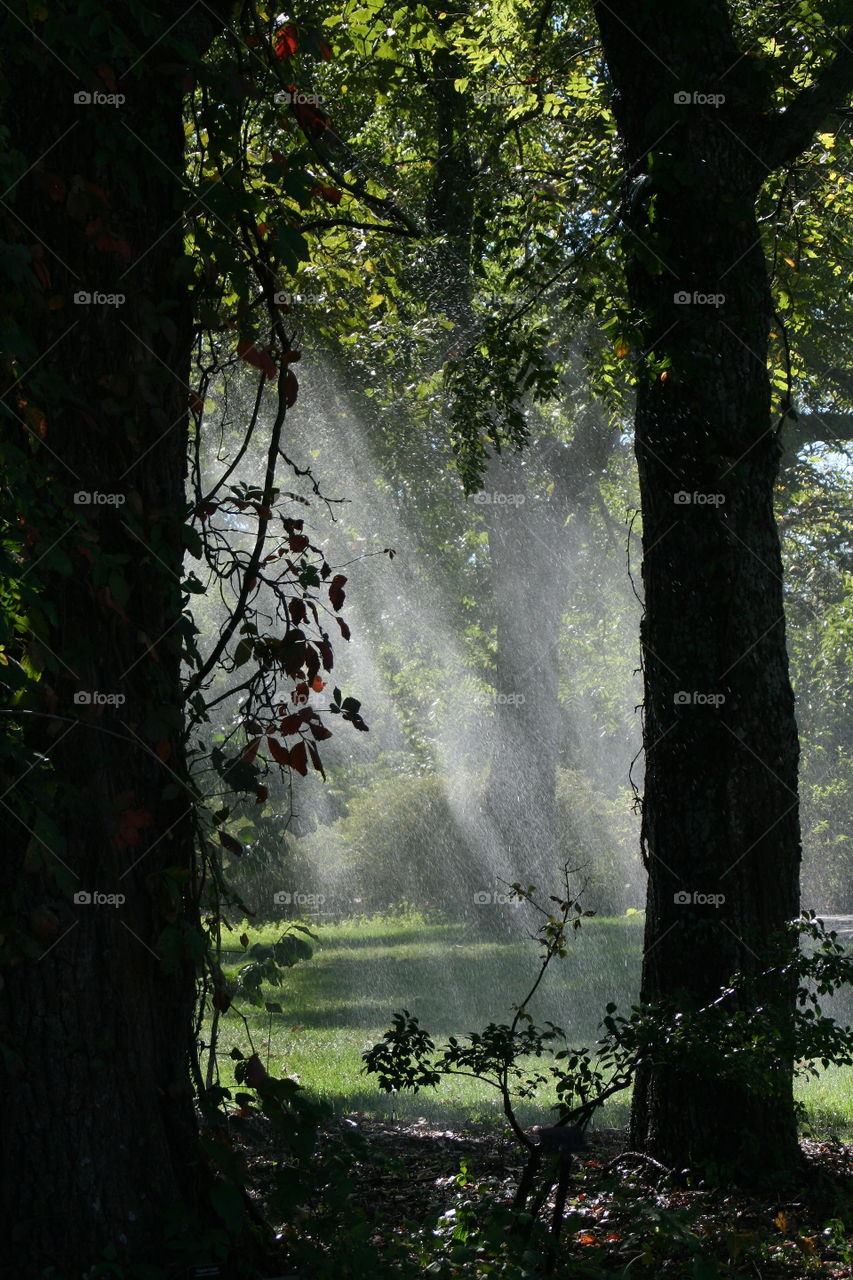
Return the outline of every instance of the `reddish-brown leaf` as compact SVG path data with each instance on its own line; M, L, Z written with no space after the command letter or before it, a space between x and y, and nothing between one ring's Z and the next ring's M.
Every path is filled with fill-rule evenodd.
M263 371L270 381L277 375L277 368L270 355L268 347L260 350L255 346L251 339L244 337L240 337L237 344L237 356L249 364Z
M334 187L319 184L313 188L312 194L333 205L337 205L341 202L342 196L342 192Z
M270 753L274 760L280 765L284 767L288 766L290 762L290 754L287 748L283 746L275 738L270 736L267 740Z
M277 58L285 60L294 55L298 49L299 43L297 30L291 23L277 31L275 37L274 53Z
M343 588L347 581L346 576L338 574L334 576L329 587L329 596L330 602L335 610L340 610L344 603L346 596Z
M326 777L317 748L313 743L309 742L308 745L308 750L314 769L325 779Z
M289 757L290 767L304 777L307 773L307 756L305 741L301 740L290 750Z

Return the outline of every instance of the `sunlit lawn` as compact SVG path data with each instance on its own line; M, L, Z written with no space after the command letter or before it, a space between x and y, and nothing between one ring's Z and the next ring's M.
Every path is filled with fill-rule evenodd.
M425 1119L450 1124L502 1116L498 1093L477 1081L460 1078L444 1081L437 1090L388 1096L362 1071L361 1052L382 1037L396 1011L407 1009L436 1040L481 1029L490 1021L510 1021L513 1006L525 997L538 971L536 946L531 942L512 942L475 936L466 925L434 924L412 917L364 920L320 927L313 958L288 970L282 989L265 989L264 998L282 1005L283 1015L252 1010L247 1019L255 1049L274 1073L291 1073L338 1112ZM596 1039L604 1005L611 1000L625 1010L636 1000L642 940L642 916L614 920L590 920L572 937L569 957L554 964L530 1008L537 1021L552 1020L566 1030L573 1045L589 1045ZM853 1070L833 1067L798 1089L815 1133L853 1133ZM223 1084L233 1080L232 1045L250 1053L249 1036L240 1018L229 1012L221 1024L219 1056ZM544 1086L532 1101L517 1108L525 1125L547 1120L554 1098ZM626 1123L628 1100L625 1094L597 1114L596 1125L620 1126ZM278 923L258 928L244 927L250 942L275 942L284 927ZM230 977L243 961L237 939L242 927L227 937L235 949L223 957Z

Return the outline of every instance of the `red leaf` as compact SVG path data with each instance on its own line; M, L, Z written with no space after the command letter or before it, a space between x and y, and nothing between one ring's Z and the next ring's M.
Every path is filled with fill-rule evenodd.
M300 713L292 713L282 719L279 725L279 730L285 737L294 735L298 732L302 722L302 717Z
M351 638L351 632L349 627L345 621L339 617L336 619L342 635L345 640L349 641Z
M49 269L44 261L38 259L33 262L34 270L39 280L45 289L50 288L51 282L51 277Z
M298 393L298 383L295 374L289 369L285 377L284 388L285 405L289 408L295 404Z
M309 727L314 738L318 740L325 740L333 736L331 731L326 727L320 723L314 723L312 722Z
M318 676L311 681L311 689L315 692L320 693L325 687L325 682Z
M98 75L106 86L109 93L113 94L117 93L118 86L115 74L112 68L107 64L100 64L96 69Z
M155 753L160 760L164 762L168 760L172 752L172 748L169 742L165 740L161 740L155 747Z
M239 940L240 944L243 948L247 948L249 944L248 934L244 933L240 935Z
M338 574L334 576L329 587L329 594L330 602L335 610L340 610L345 602L346 594L343 589L344 585L347 581L346 576Z
M276 32L274 51L277 58L285 60L295 54L299 46L297 30L291 23Z
M314 137L324 132L329 126L329 118L326 112L317 106L307 103L291 102L291 109L304 132L310 136Z
M261 737L257 737L249 743L242 756L242 761L248 764L253 763L257 755L261 740Z
M119 848L126 849L138 847L141 841L140 831L152 827L154 823L153 815L145 809L138 809L128 808L120 813L118 821L118 828L116 836L116 843Z
M47 194L50 199L56 202L64 201L66 194L66 185L62 178L56 175L45 175L45 180L46 184L45 189Z
M285 767L289 765L290 761L290 754L287 748L283 747L274 737L268 737L268 747L271 755L278 764Z
M119 257L126 262L130 262L132 258L132 252L129 244L125 241L109 233L98 235L94 242L96 248L104 252L112 253Z
M255 790L256 800L256 804L264 804L268 798L268 787L265 785L258 785Z
M315 770L320 773L324 780L326 776L321 761L319 754L315 745L309 742L308 745L308 750Z
M301 740L289 751L289 759L290 767L304 777L307 773L307 756L305 741Z
M333 54L331 46L325 40L319 40L317 47L318 54L321 60L326 61L332 60Z
M260 351L249 338L241 337L237 344L237 356L265 373L269 381L276 377L277 368L270 355L268 347Z
M318 185L313 188L312 194L334 205L338 205L341 201L342 197L342 192L335 188L323 185Z

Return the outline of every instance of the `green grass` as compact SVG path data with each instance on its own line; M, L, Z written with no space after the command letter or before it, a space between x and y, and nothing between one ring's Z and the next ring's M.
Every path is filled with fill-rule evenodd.
M501 1119L502 1113L497 1092L476 1081L461 1078L447 1079L435 1090L388 1096L362 1071L361 1052L381 1038L394 1013L406 1008L437 1041L483 1028L490 1021L509 1022L513 1005L526 996L538 970L535 944L478 937L466 925L438 924L412 916L354 921L321 927L314 957L288 971L282 989L265 989L265 998L280 1003L285 1013L272 1015L243 1006L254 1047L274 1072L292 1074L340 1113L354 1112L450 1125L472 1120ZM642 915L625 918L589 920L571 939L568 958L554 962L530 1009L536 1021L552 1020L565 1029L573 1044L588 1045L596 1039L604 1005L611 1000L625 1010L637 997L642 940ZM800 1084L799 1091L815 1133L853 1134L853 1070L830 1067L819 1079ZM233 1045L248 1053L252 1046L241 1018L230 1012L221 1022L219 1050L223 1084L233 1081L233 1063L227 1056ZM254 928L244 925L229 936L234 949L223 956L227 973L233 977L244 958L237 939L244 928L251 942L273 943L281 934L281 923ZM548 1120L553 1097L545 1089L518 1110L524 1125ZM614 1099L595 1119L599 1126L621 1126L627 1121L628 1097Z

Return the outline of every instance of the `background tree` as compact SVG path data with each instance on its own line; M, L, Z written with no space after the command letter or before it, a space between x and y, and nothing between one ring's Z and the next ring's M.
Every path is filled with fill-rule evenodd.
M735 31L728 4L596 8L625 156L627 278L638 336L636 443L643 514L645 609L642 632L645 699L646 784L643 805L643 847L650 875L642 999L651 1004L670 997L690 1007L713 1001L736 969L750 970L759 951L798 909L800 845L797 812L797 735L786 653L780 555L772 502L780 449L772 428L768 354L772 302L755 206L766 176L803 152L833 109L843 105L853 83L849 31L796 96L777 101L772 71L745 33ZM744 1174L789 1167L797 1155L790 1070L780 1074L770 1097L680 1067L640 1074L631 1125L635 1142L666 1161L734 1161ZM775 1018L791 1017L793 991L780 987L754 992ZM725 894L724 908L708 907L695 894Z

